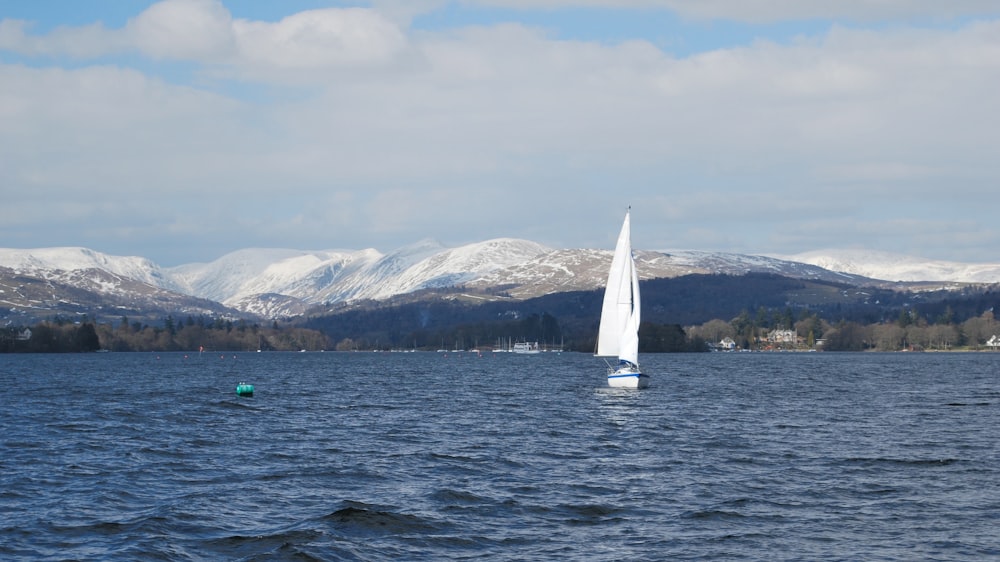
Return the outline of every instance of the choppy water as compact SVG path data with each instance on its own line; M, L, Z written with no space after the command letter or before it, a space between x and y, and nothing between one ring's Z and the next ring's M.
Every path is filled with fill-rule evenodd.
M1000 354L713 354L644 356L644 366L655 378L644 392L607 389L601 360L582 354L511 355L435 354L257 353L190 356L180 354L0 355L0 559L295 560L473 559L570 560L959 560L1000 558ZM242 379L257 386L254 398L237 398L234 386Z

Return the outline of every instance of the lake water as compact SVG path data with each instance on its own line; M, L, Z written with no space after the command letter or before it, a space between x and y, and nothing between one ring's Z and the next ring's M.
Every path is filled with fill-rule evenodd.
M666 354L641 357L653 384L643 392L607 389L602 360L583 354L364 353L0 355L0 559L233 560L480 560L947 560L1000 559L1000 354ZM256 385L255 397L236 397L235 385L242 380Z

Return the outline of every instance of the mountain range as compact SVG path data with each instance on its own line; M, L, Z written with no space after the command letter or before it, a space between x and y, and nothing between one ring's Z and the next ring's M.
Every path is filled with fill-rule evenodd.
M611 250L555 249L527 240L502 238L450 248L428 239L385 254L374 249L315 251L253 248L235 251L211 262L162 267L146 258L113 256L85 248L0 249L0 322L22 323L59 314L87 314L99 318L140 317L161 318L169 313L268 319L298 316L317 306L368 300L379 301L424 290L461 288L476 297L525 299L564 291L591 290L603 286L611 256ZM1000 264L974 264L928 260L878 252L851 250L827 250L789 256L762 256L720 252L639 250L634 253L642 280L700 273L739 275L755 272L859 286L954 286L1000 282Z

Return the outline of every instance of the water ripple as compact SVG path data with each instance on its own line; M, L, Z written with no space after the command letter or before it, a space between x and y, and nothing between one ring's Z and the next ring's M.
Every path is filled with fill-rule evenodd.
M284 560L485 559L663 560L979 559L1000 556L994 525L1000 517L1000 498L992 493L1000 476L998 365L996 354L720 354L651 356L645 365L654 375L653 386L641 392L606 388L601 361L586 355L363 354L263 354L186 357L181 354L110 354L75 356L3 356L0 377L5 393L0 415L0 559ZM255 383L254 398L235 396L238 380Z

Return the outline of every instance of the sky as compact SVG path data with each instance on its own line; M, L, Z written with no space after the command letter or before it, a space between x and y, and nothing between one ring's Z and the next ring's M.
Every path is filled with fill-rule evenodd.
M450 247L502 237L530 239L556 248L612 248L626 210L631 205L633 246L645 250L701 250L782 256L829 248L856 248L967 262L1000 262L1000 4L993 0L393 0L356 1L292 0L88 0L49 2L0 0L0 248L80 246L114 255L146 257L163 266L211 261L240 248L375 249L387 252L430 238Z

